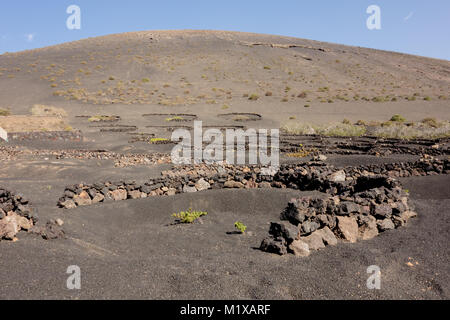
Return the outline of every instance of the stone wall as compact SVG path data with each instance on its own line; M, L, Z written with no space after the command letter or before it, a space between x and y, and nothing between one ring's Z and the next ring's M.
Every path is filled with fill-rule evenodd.
M269 236L263 240L260 246L261 250L282 255L290 252L299 256L308 256L311 251L321 249L328 245L336 245L339 239L348 242L353 243L359 240L367 240L376 236L381 232L394 229L403 226L412 217L416 216L408 202L408 193L402 189L400 182L394 178L381 175L373 175L371 176L361 176L352 180L336 195L328 195L324 197L302 197L291 200L280 216L281 222L272 222L269 231Z
M48 131L46 132L16 132L8 133L8 141L11 142L18 141L41 140L67 141L82 141L83 137L81 131Z
M4 239L9 240L16 240L16 234L22 230L29 231L37 221L37 217L29 203L28 200L24 199L22 195L13 193L5 189L0 187L0 240Z
M243 167L228 165L212 165L180 166L162 173L161 177L147 180L145 183L139 184L134 181L112 181L89 184L82 183L66 187L64 193L58 202L58 206L68 209L99 203L143 198L155 196L168 196L180 193L186 193L202 191L210 189L235 188L288 188L305 191L316 190L333 195L342 194L347 191L352 191L358 178L364 176L382 175L390 177L399 177L418 176L450 173L450 164L449 160L425 159L419 161L343 168L339 169L319 161L296 165L282 165L278 171L269 168L253 167Z

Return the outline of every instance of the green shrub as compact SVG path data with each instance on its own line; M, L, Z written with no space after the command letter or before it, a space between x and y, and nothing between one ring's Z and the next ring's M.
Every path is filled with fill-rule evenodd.
M314 135L342 137L356 137L363 136L366 132L365 126L361 126L349 124L339 123L333 123L325 125L317 125L295 122L291 121L283 125L281 129L288 133L300 135Z
M246 226L241 222L237 221L239 222L235 222L235 224L234 224L236 229L240 232L242 233L246 233L245 232L247 228L247 226Z
M375 129L373 135L378 137L387 138L391 138L407 140L418 139L431 139L446 138L450 137L450 122L446 121L439 123L431 118L429 119L424 119L425 122L406 124L408 123L396 122L390 122L390 125L383 125Z
M10 111L9 110L1 109L0 110L0 116L8 116L10 115Z
M161 138L152 138L151 140L150 138L150 143L155 144L161 144L169 141L169 139Z
M249 98L249 100L254 101L258 100L259 98L260 97L256 94L251 94Z
M372 98L372 101L375 102L384 102L385 100L386 99L380 96Z
M205 212L197 211L193 211L190 207L188 211L182 211L179 213L175 213L171 216L175 217L176 221L179 223L192 223L198 219L203 216L205 216L209 213Z
M184 119L183 117L179 116L173 116L175 117L166 118L165 120L166 122L183 121Z
M397 114L393 116L392 116L390 120L390 121L395 122L404 122L407 120L404 117L398 114Z

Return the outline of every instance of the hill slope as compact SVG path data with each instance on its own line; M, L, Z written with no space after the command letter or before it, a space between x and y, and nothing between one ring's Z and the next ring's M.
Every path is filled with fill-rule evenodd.
M277 101L298 103L367 101L380 102L422 100L444 100L450 89L450 62L402 54L278 36L216 31L148 31L98 37L45 48L0 56L0 93L2 100L0 108L53 101L74 100L91 104L155 104L168 105L223 104L250 97L259 101Z

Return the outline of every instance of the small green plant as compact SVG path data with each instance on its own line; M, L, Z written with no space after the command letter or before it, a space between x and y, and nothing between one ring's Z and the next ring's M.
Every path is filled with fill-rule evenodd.
M384 102L385 100L385 98L380 96L379 96L372 98L372 101L375 102Z
M169 141L169 139L161 138L152 138L151 140L150 138L150 143L155 144L160 144L165 143Z
M251 96L250 94L249 100L254 101L258 100L259 98L260 97L256 94L252 94Z
M271 67L267 66L264 66L264 69L267 70L271 70Z
M147 83L150 82L150 79L148 78L144 78L141 80L143 83Z
M0 110L0 116L8 116L10 115L10 111L9 110L1 109Z
M91 116L93 117L88 118L88 122L108 122L116 120L117 119L113 116L97 115L95 116Z
M205 216L209 213L205 212L197 211L193 211L190 207L188 211L182 211L179 213L174 213L172 216L176 219L178 223L192 223L198 219L203 216Z
M404 122L407 120L404 117L398 114L397 114L393 116L392 117L390 120L390 121L395 122Z
M175 117L166 118L165 120L166 122L170 122L183 121L184 119L183 117L179 116L173 116Z
M245 232L247 228L247 226L243 224L244 223L238 221L237 223L236 221L234 225L237 230L241 233L245 233Z

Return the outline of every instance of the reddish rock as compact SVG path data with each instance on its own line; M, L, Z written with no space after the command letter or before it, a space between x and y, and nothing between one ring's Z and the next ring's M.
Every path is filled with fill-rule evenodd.
M309 256L310 252L309 245L303 241L301 240L294 240L289 246L290 251L296 256L304 257Z
M363 223L359 228L359 239L364 240L368 240L373 238L378 235L378 231L376 219L372 216L367 216L366 218L365 216L365 220Z
M117 201L126 200L128 195L126 190L122 189L117 189L115 190L110 192L111 195L114 201Z
M310 250L318 250L326 247L324 243L321 234L316 232L314 232L310 235L306 237L301 237L300 240L307 244Z
M92 203L92 201L89 195L86 191L82 191L79 195L75 195L73 199L74 202L79 206L84 206L91 205Z
M140 199L141 197L141 192L139 190L136 190L128 192L128 197L131 199Z
M343 239L352 243L356 243L358 236L358 225L356 219L353 217L338 216L337 219L337 229L338 231L341 235Z
M95 204L103 201L105 197L104 196L104 195L100 193L96 193L96 194L92 200L92 204Z

